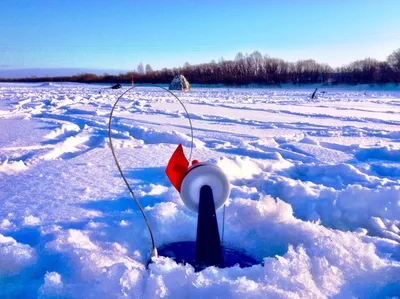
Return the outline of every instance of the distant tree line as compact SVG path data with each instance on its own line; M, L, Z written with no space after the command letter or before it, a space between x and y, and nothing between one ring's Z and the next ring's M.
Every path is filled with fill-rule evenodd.
M186 63L182 67L169 69L155 70L148 64L144 67L141 62L135 71L117 75L111 75L106 73L102 75L88 74L88 73L65 77L44 77L38 78L34 77L21 79L1 79L1 81L16 82L36 82L51 81L56 82L67 81L87 83L130 83L133 75L135 83L169 83L175 74L183 74L191 83L208 84L245 85L251 84L270 85L278 86L282 84L310 84L314 83L337 84L369 84L400 83L400 48L389 56L385 62L370 58L353 62L346 66L333 68L326 64L322 64L311 59L294 62L288 62L278 58L274 58L256 51L250 54L238 53L233 60L226 60L222 58L217 62L213 60L209 63L193 65Z

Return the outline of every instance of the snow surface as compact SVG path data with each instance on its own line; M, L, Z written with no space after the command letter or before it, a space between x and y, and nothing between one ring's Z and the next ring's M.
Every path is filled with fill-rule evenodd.
M150 237L141 214L119 176L110 151L107 135L108 118L112 104L124 90L101 90L97 85L48 83L44 84L0 84L0 298L326 298L400 298L400 92L395 90L330 89L311 101L312 89L247 89L205 88L176 93L187 106L195 128L193 159L214 162L226 172L233 187L226 211L224 242L227 246L241 250L261 263L250 268L208 268L198 273L189 265L176 264L172 259L160 257L146 268L151 248ZM191 138L189 126L184 111L174 98L161 89L140 87L126 94L115 112L112 131L118 156L129 180L146 211L153 228L157 247L172 242L196 240L197 215L184 206L178 194L168 181L164 173L167 162L179 143L183 144L188 155ZM221 230L222 213L220 209L217 213Z

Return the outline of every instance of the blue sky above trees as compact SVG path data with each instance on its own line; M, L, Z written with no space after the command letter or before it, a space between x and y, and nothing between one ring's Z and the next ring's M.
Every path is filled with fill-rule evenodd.
M0 16L0 68L54 68L71 67L107 69L134 70L140 62L148 63L155 69L166 67L182 66L186 61L192 64L217 60L222 56L232 60L237 52L251 53L255 50L290 61L310 58L335 66L343 65L352 61L369 57L384 61L387 56L400 46L400 1L396 0L302 1L279 0L275 1L208 1L136 1L120 0L116 1L102 0L98 1L6 0L1 3Z

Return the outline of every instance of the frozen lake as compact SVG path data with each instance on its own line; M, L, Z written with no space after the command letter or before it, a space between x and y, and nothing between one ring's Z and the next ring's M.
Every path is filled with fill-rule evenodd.
M152 247L144 220L119 175L110 151L107 133L109 113L114 102L124 90L109 90L82 84L0 84L0 298L327 298L380 298L400 296L400 91L392 90L320 89L316 99L309 99L313 89L256 89L196 88L189 92L176 92L188 110L194 126L193 159L214 162L228 174L232 189L226 212L224 241L227 246L238 249L257 260L261 264L248 268L235 267L220 269L211 267L197 273L190 265L181 265L168 258L158 258L146 269ZM149 218L158 247L171 242L195 241L197 214L187 209L164 173L169 159L180 142L188 155L191 138L189 124L183 108L169 93L153 87L138 87L127 93L122 99L114 114L112 135L121 164ZM222 209L216 213L221 227Z

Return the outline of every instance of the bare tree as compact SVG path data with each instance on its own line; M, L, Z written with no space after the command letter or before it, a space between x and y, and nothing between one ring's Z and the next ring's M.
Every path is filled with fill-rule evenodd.
M140 63L137 67L137 73L140 74L144 74L145 73L143 64L142 63L141 61Z
M387 61L393 72L392 78L393 76L393 81L397 83L400 83L400 48L396 50L388 57Z
M225 60L222 56L217 62L213 60L207 63L192 65L187 62L181 67L169 69L153 70L148 63L145 68L141 62L138 66L136 72L117 75L104 74L100 76L92 74L79 74L71 77L55 78L26 78L19 81L30 82L40 82L40 80L57 80L81 82L104 82L113 83L117 81L123 83L130 82L133 74L136 82L141 83L147 82L160 83L169 83L175 74L184 74L192 83L213 84L217 83L242 85L254 83L261 84L278 85L286 83L297 84L324 83L337 84L341 83L348 84L363 84L395 82L400 84L400 48L387 57L387 61L379 61L369 58L352 62L348 65L333 69L329 65L319 63L311 59L294 62L288 62L278 58L274 58L267 55L262 55L259 51L255 51L249 55L239 52L233 60Z
M396 50L390 55L389 56L387 60L389 64L396 72L400 72L400 48Z
M153 73L153 71L152 67L148 64L147 63L145 69L146 75L149 75Z

